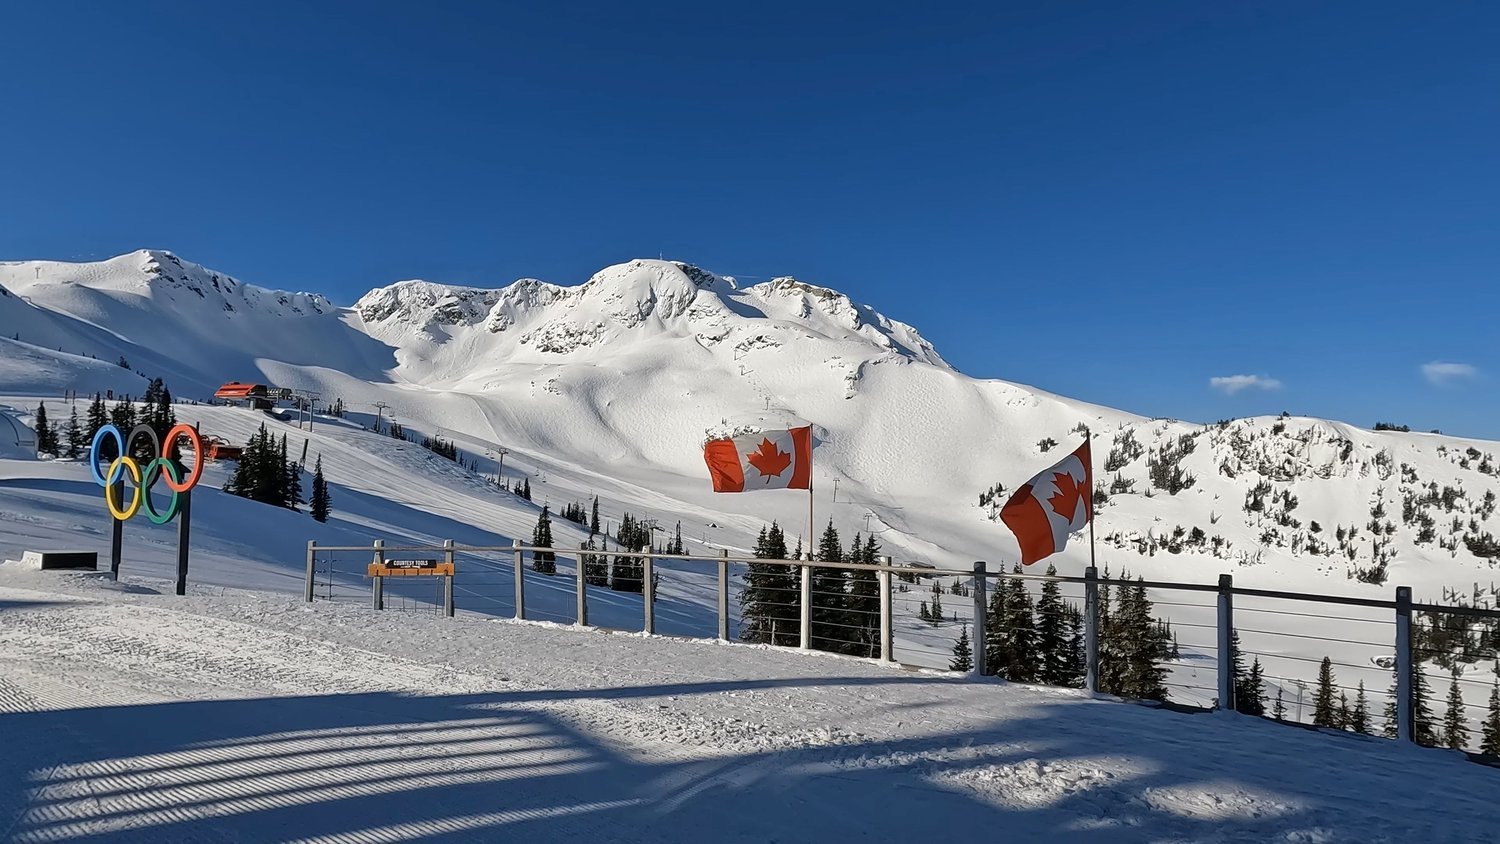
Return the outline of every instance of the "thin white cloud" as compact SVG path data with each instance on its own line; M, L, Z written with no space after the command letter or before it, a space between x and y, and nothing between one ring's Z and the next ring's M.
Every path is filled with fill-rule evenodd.
M1463 380L1472 379L1478 375L1478 369L1470 364L1450 362L1439 362L1435 361L1421 365L1421 371L1426 380L1435 385L1442 386Z
M1214 389L1219 389L1230 396L1247 389L1276 390L1282 388L1282 383L1277 379L1261 375L1242 375L1218 376L1210 378L1210 386Z

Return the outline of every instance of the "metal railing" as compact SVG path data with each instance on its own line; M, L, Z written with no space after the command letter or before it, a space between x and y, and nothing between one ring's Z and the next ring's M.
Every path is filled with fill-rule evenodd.
M1500 610L1420 603L1402 586L1387 600L1237 587L1227 573L1212 584L1101 577L1091 566L1082 577L992 571L981 561L969 569L899 566L883 556L877 564L808 560L769 560L722 551L716 556L596 549L441 545L387 546L377 541L372 546L308 546L304 599L349 600L368 594L373 608L421 609L450 617L459 609L523 619L800 647L932 669L959 663L955 642L967 631L973 674L1060 685L1200 709L1232 709L1287 721L1435 743L1417 716L1440 695L1415 680L1430 660L1458 666L1433 649L1416 647L1412 619L1451 616L1500 622ZM370 576L363 567L413 555L446 562L454 573L438 578ZM1028 665L1020 652L1035 647L1038 634L1066 644L1054 664ZM1494 685L1463 676L1455 666L1451 683L1466 690ZM1485 709L1465 698L1461 709ZM1307 682L1322 673L1316 693ZM350 553L364 561L351 567Z

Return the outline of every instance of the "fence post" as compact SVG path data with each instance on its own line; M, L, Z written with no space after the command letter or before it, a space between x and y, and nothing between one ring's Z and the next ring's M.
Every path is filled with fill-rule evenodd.
M307 548L306 565L306 573L304 597L306 602L312 602L314 597L316 540L309 540Z
M576 572L575 585L576 593L575 624L586 627L588 621L585 568L584 560L587 549L581 546L575 565Z
M799 609L800 649L805 650L810 650L812 645L811 636L811 604L812 568L806 561L800 564L800 592Z
M519 540L513 540L512 546L513 550L515 619L520 620L525 620L524 601L524 559Z
M975 676L985 676L987 672L987 655L985 645L986 634L987 586L987 562L977 560L973 565L973 585L972 592L974 613L972 627L971 648L973 663L971 673Z
M1397 737L1400 741L1415 742L1414 719L1412 693L1414 685L1414 666L1412 656L1411 624L1412 618L1412 588L1403 586L1396 589L1396 639Z
M1218 703L1219 710L1235 710L1234 689L1233 617L1233 597L1232 574L1220 574L1218 582L1217 641Z
M1097 568L1091 564L1085 570L1085 605L1084 616L1085 638L1085 687L1088 692L1096 694L1099 690L1099 619L1100 615L1099 596L1099 582Z
M648 545L641 548L641 553L647 555L642 558L642 582L644 626L644 632L648 634L654 634L654 601L655 597L654 578L654 562L650 554L652 548Z
M383 610L384 606L383 595L383 576L375 575L372 580L372 604L374 610ZM376 539L373 543L373 563L378 566L384 566L384 540Z
M892 582L892 558L888 556L880 556L879 561L885 568L877 573L880 595L880 617L879 622L880 634L880 659L884 662L894 662L893 647L893 605Z
M729 565L728 560L729 550L720 550L720 557L718 561L718 638L725 641L729 641Z
M455 562L454 540L447 538L444 542L444 563L448 566L450 573L444 576L444 611L446 616L452 618L455 614L454 594Z

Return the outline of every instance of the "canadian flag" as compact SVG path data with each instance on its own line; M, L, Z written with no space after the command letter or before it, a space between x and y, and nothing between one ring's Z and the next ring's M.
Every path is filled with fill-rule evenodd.
M809 489L811 481L811 462L812 440L811 425L787 430L775 430L710 441L704 445L704 457L710 473L715 492L738 492L767 489Z
M1064 549L1069 535L1088 525L1092 518L1092 480L1090 443L1087 439L1077 450L1052 467L1040 473L1018 489L1008 500L1001 510L1001 519L1017 537L1024 565L1030 565Z

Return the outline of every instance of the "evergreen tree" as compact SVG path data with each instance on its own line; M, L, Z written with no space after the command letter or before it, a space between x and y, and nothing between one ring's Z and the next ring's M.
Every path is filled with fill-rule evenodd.
M1108 614L1108 627L1101 626L1101 631L1106 633L1109 646L1105 649L1101 640L1101 689L1112 694L1148 700L1167 700L1165 678L1168 670L1160 663L1170 657L1170 634L1165 626L1151 618L1151 604L1139 577L1135 584L1127 581L1116 588L1117 604ZM1106 617L1101 603L1101 620ZM1101 598L1106 592L1101 588Z
M844 628L846 594L844 572L836 568L815 567L811 569L811 644L814 649L843 652L851 645L849 631ZM821 537L817 553L819 562L843 563L843 551L838 533L831 520Z
M1282 687L1278 686L1272 713L1273 718L1278 721L1285 721L1286 710L1283 699L1283 692Z
M1061 685L1074 688L1084 688L1087 668L1086 661L1086 645L1083 614L1075 605L1065 604L1066 630L1064 673Z
M1330 659L1325 656L1321 662L1314 699L1313 725L1327 727L1338 727L1335 697L1335 683Z
M879 656L881 650L879 640L879 617L880 607L879 584L876 572L869 570L850 570L845 572L846 608L844 615L848 628L845 632L850 642L844 653L870 658ZM857 532L846 557L848 562L873 565L878 562L879 545L872 534L862 540Z
M101 394L96 393L87 411L85 424L86 438L90 443L100 428L110 422L106 406Z
M674 537L671 544L668 549L667 553L671 554L682 555L686 554L682 536L681 523L680 520L676 522Z
M37 450L39 454L50 454L56 456L59 452L59 446L56 432L50 424L48 420L44 403L39 403L35 419Z
M529 477L523 479L523 486L520 495L523 498L528 501L532 501L532 494L529 482Z
M136 423L136 415L134 406L130 398L127 396L116 402L109 412L109 423L114 425L121 432L122 436L127 436Z
M800 593L797 568L783 564L750 563L740 599L742 609L740 637L743 641L796 647L800 641ZM767 528L763 528L755 546L754 555L757 559L784 560L788 558L784 534L778 524L774 522Z
M1357 692L1354 706L1349 716L1347 728L1359 734L1366 735L1371 735L1370 717L1367 696L1361 679L1357 685Z
M1383 721L1382 736L1389 739L1397 739L1399 734L1397 695L1399 687L1397 679L1393 677L1391 685L1387 693L1387 697L1382 714Z
M953 658L950 662L949 670L965 672L971 671L973 667L972 651L968 631L968 626L964 625L959 636L953 648Z
M1052 579L1041 582L1040 597L1036 605L1036 660L1038 664L1037 681L1049 685L1064 686L1069 685L1068 622L1061 596L1060 584ZM1051 577L1056 574L1055 565L1049 565L1045 573Z
M301 469L297 463L289 460L287 438L283 433L278 450L279 458L283 473L282 491L284 498L284 506L294 511L298 510L299 505L303 503L302 492Z
M1236 711L1240 711L1240 700L1246 696L1246 673L1237 628L1231 628L1230 645L1230 657L1231 681L1230 685L1232 696L1231 704Z
M926 600L924 598L920 603L918 616L920 620L931 622L933 618Z
M75 406L71 410L69 419L65 429L65 454L70 459L77 459L88 446L89 440L84 438L83 432Z
M533 532L532 545L539 548L552 548L551 522L549 509L549 505L544 505ZM534 551L533 556L533 570L547 574L556 574L555 554L550 551Z
M1334 726L1343 730L1347 730L1352 719L1352 715L1346 693L1342 690L1339 691L1339 700L1335 710Z
M607 556L600 554L587 554L582 556L580 563L584 569L584 577L586 584L596 586L609 587L609 569ZM584 545L584 549L588 551L599 550L592 534Z
M599 502L598 496L594 496L592 504L592 510L589 524L591 537L600 533Z
M625 557L616 555L613 562L610 585L613 590L638 593L642 592L644 580L644 565L639 557ZM616 539L618 547L625 552L639 552L641 548L650 543L650 529L643 523L638 521L629 513L625 513L617 530Z
M1417 742L1425 746L1438 746L1438 732L1435 717L1430 705L1431 691L1424 673L1418 665L1414 666L1413 699L1412 708L1414 724L1414 736Z
M312 483L312 496L310 504L310 511L313 518L320 523L326 523L330 512L331 499L321 465L321 456L316 457Z
M1488 703L1487 714L1481 728L1481 736L1480 753L1492 756L1500 756L1500 680L1496 680L1492 688Z
M1469 732L1462 693L1459 684L1459 671L1456 665L1452 671L1452 675L1443 722L1441 739L1444 747L1463 750L1467 743Z
M1256 655L1244 682L1234 689L1236 710L1245 714L1260 717L1265 716L1264 672Z
M1004 667L1004 676L1013 682L1035 682L1039 666L1036 659L1036 638L1032 600L1023 580L1017 577L1007 578L997 588L1006 591L1004 621L1009 642L1008 659ZM1016 574L1022 573L1018 562L1012 571Z
M938 626L944 619L944 612L941 601L941 588L938 582L933 583L932 600L929 619L933 626Z

